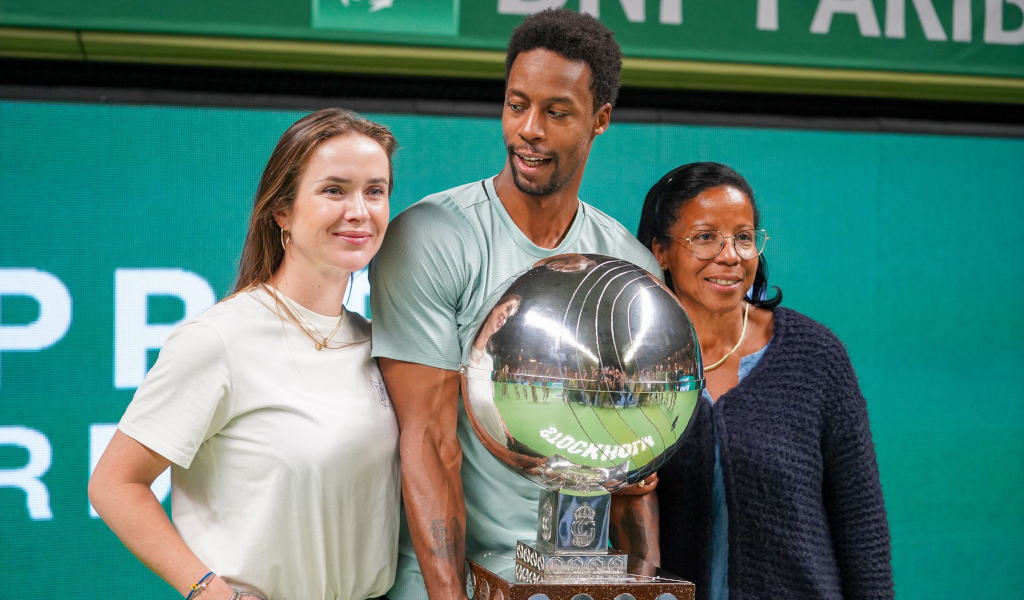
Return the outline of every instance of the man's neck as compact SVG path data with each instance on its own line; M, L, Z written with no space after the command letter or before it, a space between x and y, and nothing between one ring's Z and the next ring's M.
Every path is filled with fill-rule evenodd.
M529 240L539 247L549 249L555 248L563 241L573 222L579 205L578 194L580 179L576 177L561 189L548 196L535 196L524 193L515 186L508 163L494 180L497 195L513 222Z

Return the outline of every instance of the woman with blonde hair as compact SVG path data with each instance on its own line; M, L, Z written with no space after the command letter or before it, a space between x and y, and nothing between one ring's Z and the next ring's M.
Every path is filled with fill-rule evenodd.
M90 481L89 496L99 515L137 558L190 600L224 600L247 597L281 600L360 600L385 594L395 573L400 489L396 420L376 365L370 356L368 321L343 309L349 274L364 268L379 248L388 223L395 139L386 128L336 108L310 114L289 127L275 147L259 184L233 294L198 317L185 322L168 337L155 364L129 406ZM149 486L170 465L172 472L172 520L168 518Z

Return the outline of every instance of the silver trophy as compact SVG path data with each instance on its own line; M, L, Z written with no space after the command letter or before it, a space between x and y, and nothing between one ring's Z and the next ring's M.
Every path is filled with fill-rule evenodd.
M483 306L473 326L477 332L462 358L462 394L468 419L481 442L502 464L541 487L536 540L520 540L515 555L514 580L521 583L582 584L621 584L638 581L628 569L629 556L608 548L610 493L649 477L677 449L690 424L704 383L699 345L692 325L675 296L653 275L627 261L591 254L567 254L546 259L497 290ZM475 585L473 568L468 583Z

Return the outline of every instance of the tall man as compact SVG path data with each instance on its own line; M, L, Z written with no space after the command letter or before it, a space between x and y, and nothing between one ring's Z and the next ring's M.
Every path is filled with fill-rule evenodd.
M429 196L395 217L372 268L373 355L378 358L401 428L400 449L406 522L401 534L396 583L387 596L398 600L463 600L464 555L485 549L514 550L517 540L536 537L539 488L506 470L476 438L459 401L459 370L463 349L474 340L469 324L495 287L543 258L566 253L599 253L627 260L661 276L657 261L618 222L577 198L592 141L607 129L619 86L622 54L610 31L591 16L557 9L530 16L511 34L506 61L506 93L501 125L508 158L499 175ZM635 515L626 520L634 531L641 519Z

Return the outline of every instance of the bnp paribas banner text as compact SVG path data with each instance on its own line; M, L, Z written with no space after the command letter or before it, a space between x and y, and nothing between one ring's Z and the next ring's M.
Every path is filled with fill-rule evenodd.
M180 0L176 2L124 2L120 0L52 0L42 3L32 0L4 0L0 25L94 30L276 38L485 49L503 49L511 31L525 15L549 8L566 8L592 14L613 29L627 57L680 59L798 66L1014 77L1024 77L1024 0L690 0Z

